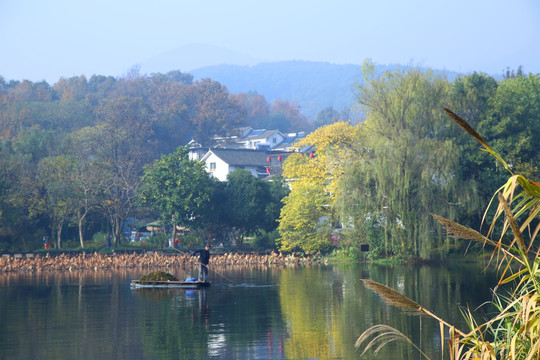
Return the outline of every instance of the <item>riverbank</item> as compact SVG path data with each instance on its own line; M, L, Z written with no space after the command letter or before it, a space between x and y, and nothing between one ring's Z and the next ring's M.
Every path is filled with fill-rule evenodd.
M93 271L115 269L159 269L188 268L198 263L197 259L187 254L166 254L155 251L150 251L143 253L124 253L102 254L97 253L89 254L84 253L76 254L66 254L62 253L55 255L50 254L26 256L1 256L0 261L0 272L34 272L88 270ZM242 254L236 253L212 254L210 266L259 265L273 266L304 265L327 264L327 258L315 258L308 256L297 256L293 254L285 255L273 252L269 254Z

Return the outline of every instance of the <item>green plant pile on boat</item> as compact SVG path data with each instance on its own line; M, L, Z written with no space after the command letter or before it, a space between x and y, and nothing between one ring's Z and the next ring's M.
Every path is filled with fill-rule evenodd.
M157 271L155 272L151 272L147 274L142 276L139 280L140 283L150 282L161 281L178 281L178 278L169 273L161 271Z

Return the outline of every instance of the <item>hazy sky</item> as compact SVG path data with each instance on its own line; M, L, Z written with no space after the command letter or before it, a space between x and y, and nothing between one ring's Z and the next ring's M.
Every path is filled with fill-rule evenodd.
M392 0L326 0L188 0L0 0L0 75L7 79L56 82L60 77L97 74L119 76L125 73L134 65L188 44L206 44L228 49L262 61L300 60L323 61L340 64L360 64L369 57L377 64L411 64L466 73L476 71L500 75L506 67L515 68L523 64L525 72L540 73L540 1L536 0ZM200 63L207 66L209 60L207 55Z

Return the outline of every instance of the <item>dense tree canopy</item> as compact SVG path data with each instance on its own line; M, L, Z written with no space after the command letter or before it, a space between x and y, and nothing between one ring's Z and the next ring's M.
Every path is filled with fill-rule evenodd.
M507 79L500 83L494 95L490 100L486 118L479 125L479 129L497 152L504 152L506 161L526 177L535 178L540 178L540 168L537 162L540 157L540 148L537 143L540 136L540 96L540 77L536 75L531 75L527 77L521 76Z
M344 111L340 113L330 106L322 110L318 113L316 118L314 122L315 127L319 127L327 125L340 121L349 121L349 116L348 112Z
M268 110L270 106L261 96L254 96L254 101L239 101L253 95L229 94L224 86L209 79L194 82L192 75L174 71L164 74L141 75L135 67L124 77L118 78L98 75L63 78L51 87L45 82L7 81L0 76L0 168L6 176L2 178L0 194L0 249L39 248L43 234L55 239L58 226L53 224L54 215L50 197L56 185L45 182L49 165L61 156L69 157L71 164L70 173L74 188L71 210L64 224L61 237L73 241L78 237L80 245L84 248L84 238L98 231L112 233L119 242L123 225L131 212L144 165L149 164L162 155L171 153L194 138L210 146L213 135L224 135L240 124L256 127L268 127ZM42 176L37 176L42 162ZM285 118L287 128L292 119ZM48 180L53 181L54 177L49 173ZM251 106L251 113L245 110Z
M357 87L357 96L366 113L365 129L366 137L356 145L357 151L366 151L366 158L346 164L340 201L343 216L354 237L370 242L375 253L392 253L428 259L444 255L453 248L454 242L448 239L431 217L432 212L478 224L482 213L481 205L487 202L486 197L502 184L498 169L489 158L472 154L474 146L446 116L442 107L454 106L457 112L468 115L491 142L497 143L497 137L507 140L504 146L498 146L501 152L517 155L513 163L525 170L537 169L534 159L539 159L532 135L539 122L538 113L532 114L524 109L535 109L534 96L527 96L538 92L534 86L539 82L535 76L507 79L498 84L493 79L481 74L474 74L457 79L453 84L431 72L412 68L377 75L369 62L365 66L365 82ZM514 122L521 119L519 126Z
M228 90L223 86L217 82L209 79L203 79L190 87L187 93L187 105L190 110L188 118L194 130L193 137L197 142L205 146L211 145L213 134L230 132L235 127L242 125L244 116L240 107L229 95Z
M269 110L270 106L262 95L260 95L255 92L251 92L244 94L234 94L231 96L236 103L240 106L245 115L246 123L258 128L263 128L267 127L266 120L269 114Z
M173 153L164 155L152 164L146 167L141 187L138 193L140 203L154 209L159 214L163 224L172 225L174 238L177 225L187 226L193 228L197 227L201 222L201 218L206 214L212 192L212 180L205 170L204 162L188 159L188 147L180 147Z
M226 222L229 227L229 231L237 245L242 244L245 237L250 234L256 234L262 230L269 231L273 230L276 226L275 220L277 219L276 214L271 212L272 207L280 203L281 199L278 195L270 193L272 189L269 182L260 179L253 176L248 170L238 169L228 175L225 191L227 201L223 206L227 211ZM273 220L268 218L273 216Z
M317 119L306 119L295 102L276 100L270 103L256 93L230 94L224 86L210 79L193 81L193 76L176 71L165 74L140 75L136 67L122 78L96 75L66 78L51 86L45 82L7 81L0 77L0 251L34 249L40 246L43 234L55 239L56 248L66 243L85 245L85 240L100 232L113 234L117 245L128 218L143 207L133 201L141 192L144 170L165 154L173 155L193 138L205 145L212 145L214 135L234 134L238 125L286 131L307 131L325 124L297 146L313 151L289 156L284 165L284 174L293 191L280 203L287 192L280 182L267 183L238 173L231 177L230 182L210 182L207 206L201 206L201 212L174 213L179 224L188 219L190 226L196 227L194 219L208 232L225 239L236 233L238 239L263 230L269 231L275 228L278 213L282 249L313 252L348 247L356 248L360 242L370 243L374 255L383 253L426 258L444 256L458 245L446 237L429 216L434 212L476 228L482 219L482 206L505 180L507 172L486 154L476 151L477 145L444 116L442 106L450 108L476 128L515 171L532 178L538 178L540 122L539 77L519 70L498 81L487 75L475 73L459 77L452 82L428 70L412 68L381 73L366 64L365 80L356 87L356 95L366 117L365 124L356 128L340 120L347 120L347 115L330 108L322 110ZM189 186L167 190L169 205L153 203L154 213L173 223L172 199L190 191Z

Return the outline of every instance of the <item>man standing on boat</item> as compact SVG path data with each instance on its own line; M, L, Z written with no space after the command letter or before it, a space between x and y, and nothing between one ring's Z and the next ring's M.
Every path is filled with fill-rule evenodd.
M194 256L199 255L199 273L198 280L201 282L205 282L207 281L208 269L207 264L208 266L210 255L210 246L211 245L207 244L204 249L197 250L191 255Z

